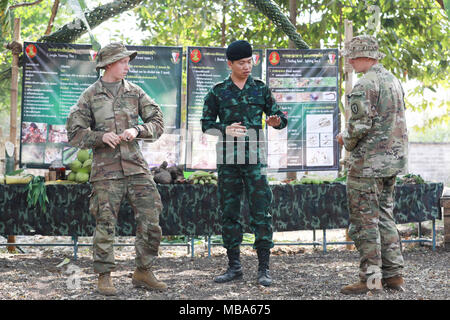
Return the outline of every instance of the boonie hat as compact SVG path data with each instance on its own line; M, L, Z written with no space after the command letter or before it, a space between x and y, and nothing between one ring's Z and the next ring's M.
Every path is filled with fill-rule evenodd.
M97 63L96 68L97 72L102 68L109 64L113 63L121 59L126 57L130 57L130 62L137 56L137 51L128 51L125 46L121 42L117 42L109 44L100 50L97 56Z
M343 52L343 56L348 58L353 59L361 57L366 57L378 60L382 59L385 55L379 51L379 46L377 41L375 37L370 35L361 35L353 38Z

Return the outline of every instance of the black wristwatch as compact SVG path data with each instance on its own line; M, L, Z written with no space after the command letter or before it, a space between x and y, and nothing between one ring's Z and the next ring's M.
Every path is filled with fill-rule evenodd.
M138 133L136 137L136 138L140 136L141 132L142 131L138 125L135 125L137 126L132 127L136 129Z

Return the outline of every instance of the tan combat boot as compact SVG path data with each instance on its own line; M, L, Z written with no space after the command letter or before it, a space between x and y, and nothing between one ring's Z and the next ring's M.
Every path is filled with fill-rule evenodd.
M395 277L387 278L382 280L384 286L393 290L401 291L405 291L403 285L404 287L404 279L401 277L403 276L393 276Z
M132 277L132 284L136 287L140 287L151 290L152 289L163 290L167 289L167 285L164 282L158 281L151 270L144 270L137 268L136 269Z
M369 289L366 282L361 281L356 283L345 286L341 288L341 293L346 294L364 294L370 291L373 293L381 292L381 288L379 288Z
M109 296L118 294L113 284L111 279L110 272L106 272L108 273L100 273L98 279L98 286L97 290L100 294Z

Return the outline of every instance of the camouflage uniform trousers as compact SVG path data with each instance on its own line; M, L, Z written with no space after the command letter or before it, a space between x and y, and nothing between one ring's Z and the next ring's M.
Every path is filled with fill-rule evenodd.
M162 233L159 223L159 217L162 210L162 204L160 196L155 183L151 175L145 174L138 174L119 179L115 179L92 182L93 189L90 200L90 212L96 217L96 227L93 238L93 250L94 272L99 273L109 272L115 270L114 246L115 228L121 203L125 196L134 212L136 224L136 232L135 245L136 255L135 259L136 267L146 269L151 267L158 254Z
M241 245L243 238L243 234L240 209L241 209L241 196L244 190L249 204L249 217L250 227L255 236L255 241L252 248L266 248L270 249L274 246L272 238L273 234L272 217L269 208L273 198L272 192L268 183L267 176L261 174L261 164L255 164L253 165L218 165L218 195L222 217L222 236L225 249L231 249Z
M364 282L369 280L369 278L374 279L388 278L402 274L403 264L404 264L400 239L393 215L395 177L377 178L371 178L348 176L347 181L347 193L350 215L350 221L349 234L360 254L360 279Z

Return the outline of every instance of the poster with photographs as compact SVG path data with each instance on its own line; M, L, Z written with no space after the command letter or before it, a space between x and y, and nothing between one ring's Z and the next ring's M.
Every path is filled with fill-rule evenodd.
M338 170L339 150L337 142L334 138L338 132L339 101L338 82L338 49L310 50L284 49L271 49L266 51L266 80L277 102L282 110L288 117L288 126L282 130L268 129L268 168L273 171L293 171Z
M96 64L95 60L96 54L89 45L41 43L24 42L23 65L20 164L32 168L48 168L52 161L61 159L66 166L75 159L78 150L69 145L65 125L71 107L76 104L82 92L98 79L99 75L95 69ZM159 47L127 46L128 50L138 51L137 58L130 62L131 67L126 79L137 84L159 104L164 114L166 136L161 137L162 141L155 144L145 141L140 141L144 156L151 167L158 166L165 160L174 165L180 163L180 136L179 132L181 121L181 101L182 47Z
M208 134L204 134L201 129L201 119L204 101L204 98L208 92L215 84L224 80L229 76L230 70L227 65L226 48L200 47L187 47L187 118L186 161L186 170L190 171L197 170L216 170L216 144L219 138ZM262 50L253 50L253 54L252 59L253 63L252 76L261 79L262 75Z

